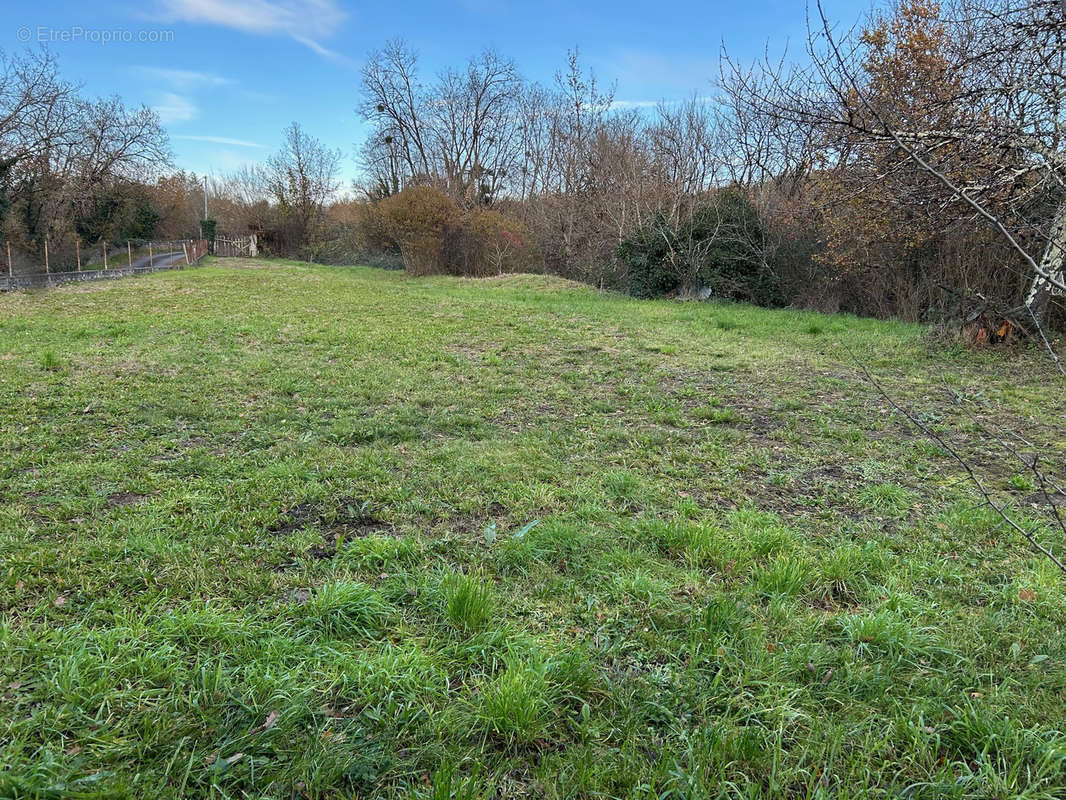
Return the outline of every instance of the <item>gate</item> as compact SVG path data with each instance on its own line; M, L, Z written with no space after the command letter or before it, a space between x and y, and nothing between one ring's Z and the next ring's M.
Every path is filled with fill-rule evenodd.
M221 235L217 235L212 243L212 254L221 257L254 257L258 255L256 235L254 233L247 236L236 237Z

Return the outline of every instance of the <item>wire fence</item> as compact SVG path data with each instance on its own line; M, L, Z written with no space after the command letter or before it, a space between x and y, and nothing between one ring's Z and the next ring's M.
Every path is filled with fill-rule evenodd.
M20 258L17 268L10 244L5 247L6 269L0 276L0 291L53 286L67 283L119 278L167 270L181 269L198 264L209 251L208 241L202 238L168 241L128 242L124 248L104 245L83 251L80 246L76 246L73 265L68 257L62 258L60 271L53 268L47 243L44 248L44 261L42 265L30 264L28 269L25 257Z

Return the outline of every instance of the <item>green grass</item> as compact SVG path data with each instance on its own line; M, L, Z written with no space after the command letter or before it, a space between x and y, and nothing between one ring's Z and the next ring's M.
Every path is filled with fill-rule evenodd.
M490 587L481 578L460 574L447 575L442 584L445 617L454 628L468 633L480 630L487 626L493 616L493 599Z
M274 262L226 262L194 270L0 296L0 797L435 798L1063 797L1066 774L1066 602L1063 579L979 503L943 450L916 439L862 376L858 361L988 468L988 483L1045 542L1061 549L1028 477L971 437L972 425L943 395L942 376L959 397L980 397L1001 423L1023 428L1061 474L1066 441L1062 389L1033 354L931 350L918 326L731 305L632 301L547 277L525 276L473 281Z

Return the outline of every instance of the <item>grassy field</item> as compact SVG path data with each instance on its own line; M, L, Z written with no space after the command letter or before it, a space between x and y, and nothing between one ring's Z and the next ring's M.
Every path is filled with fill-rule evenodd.
M862 376L857 361L961 443L972 429L945 396L945 386L1035 436L1037 448L1061 464L1066 454L1066 396L1036 356L929 349L918 326L731 305L630 301L538 275L473 281L280 263L226 261L201 269L0 296L0 797L332 797L337 798L1066 797L1066 581L979 505L946 454L915 436ZM971 448L1031 527L1057 547L1029 481Z

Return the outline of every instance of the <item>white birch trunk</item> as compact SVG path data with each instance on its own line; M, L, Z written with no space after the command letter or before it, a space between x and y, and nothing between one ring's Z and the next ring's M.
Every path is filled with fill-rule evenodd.
M1066 258L1066 206L1064 202L1057 208L1049 234L1049 239L1039 263L1040 270L1034 277L1024 304L1039 323L1043 322L1051 295L1063 295L1061 287L1065 277L1064 266Z

